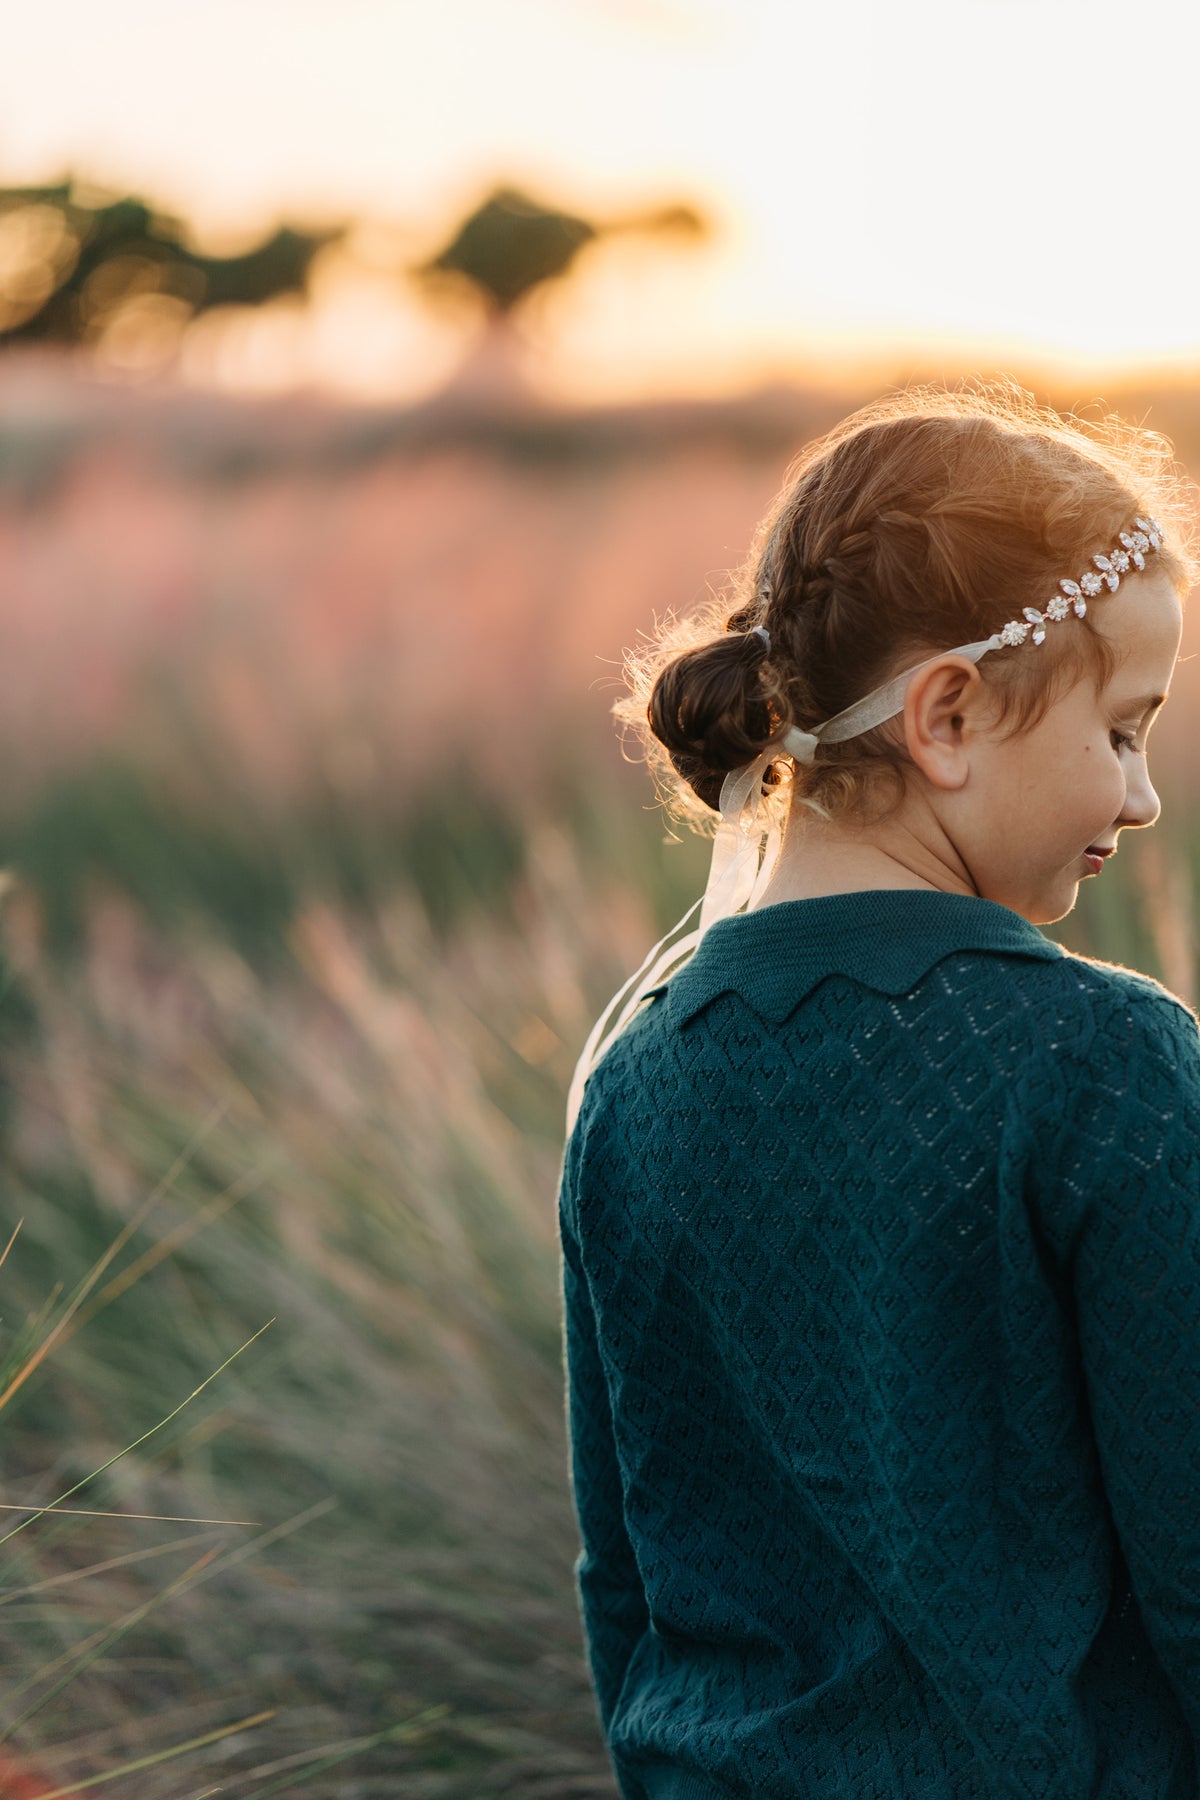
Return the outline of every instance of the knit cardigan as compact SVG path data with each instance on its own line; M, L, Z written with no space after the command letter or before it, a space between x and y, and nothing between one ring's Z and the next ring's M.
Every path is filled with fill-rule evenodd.
M570 1481L582 1545L574 1575L601 1725L624 1800L1195 1800L1200 1739L1200 1035L1194 1013L1149 977L1070 954L1004 905L958 894L879 890L780 903L714 922L690 961L650 995L592 1072L563 1158L559 1194Z

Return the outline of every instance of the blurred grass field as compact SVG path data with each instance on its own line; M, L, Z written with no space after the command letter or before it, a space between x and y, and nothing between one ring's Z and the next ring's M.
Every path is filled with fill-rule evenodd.
M803 431L800 419L759 412L679 428L661 419L614 438L465 431L289 468L277 449L189 470L146 428L53 445L10 426L0 538L0 736L10 777L0 798L0 1252L0 1373L4 1434L0 1532L0 1791L113 1793L134 1800L519 1796L582 1800L614 1794L587 1680L570 1572L577 1546L567 1484L554 1201L568 1076L594 1013L704 885L708 843L671 840L645 774L624 763L608 718L622 646L737 562ZM1055 933L1074 948L1149 971L1194 999L1197 859L1189 664L1156 735L1164 822L1082 890L1079 908Z

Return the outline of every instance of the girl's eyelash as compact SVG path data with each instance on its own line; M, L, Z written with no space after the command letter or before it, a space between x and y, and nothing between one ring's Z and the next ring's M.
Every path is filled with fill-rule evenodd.
M1136 749L1135 739L1114 729L1109 733L1115 741L1116 746L1118 750L1124 747L1128 747L1132 749Z

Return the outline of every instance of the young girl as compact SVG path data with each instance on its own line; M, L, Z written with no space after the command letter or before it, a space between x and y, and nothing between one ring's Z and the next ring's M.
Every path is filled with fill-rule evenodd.
M1148 977L1069 954L1036 927L1063 917L1130 827L1153 825L1160 808L1146 768L1147 735L1170 686L1190 581L1189 490L1159 437L1127 428L1067 423L1004 386L948 394L923 388L857 414L803 453L764 528L734 606L718 601L631 660L634 693L614 710L639 727L684 816L722 815L699 928L641 970L606 1039L600 1021L577 1070L560 1192L572 1486L583 1543L575 1574L600 1717L625 1800L1194 1800L1200 1748L1200 1032L1189 1008Z

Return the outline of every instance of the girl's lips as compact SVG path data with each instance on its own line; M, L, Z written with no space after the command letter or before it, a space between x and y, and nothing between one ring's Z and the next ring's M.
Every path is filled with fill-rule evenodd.
M1103 866L1104 858L1101 854L1089 852L1084 852L1084 859L1088 865L1090 872L1094 874L1099 874Z

